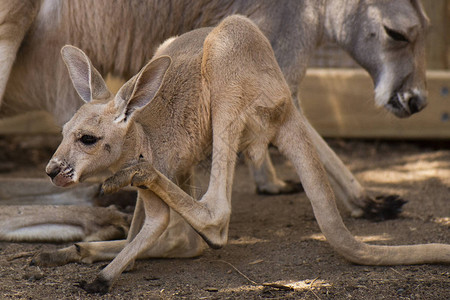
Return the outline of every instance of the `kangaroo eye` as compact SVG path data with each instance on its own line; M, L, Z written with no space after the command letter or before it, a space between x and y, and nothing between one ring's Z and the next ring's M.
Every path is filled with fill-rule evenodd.
M408 38L401 33L397 31L391 29L385 26L384 27L384 28L386 32L389 37L396 41L403 42L409 42Z
M92 145L96 143L96 142L100 139L96 137L91 135L83 135L79 140L85 145Z

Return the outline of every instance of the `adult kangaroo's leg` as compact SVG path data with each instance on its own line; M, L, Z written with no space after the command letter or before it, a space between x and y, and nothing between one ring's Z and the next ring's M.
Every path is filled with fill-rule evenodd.
M305 124L305 118L295 110L291 102L292 109L288 109L288 113L275 138L274 142L279 148L293 163L302 181L306 193L312 204L314 213L321 230L333 248L347 259L355 263L370 265L389 265L435 263L450 263L450 245L442 244L429 244L405 246L375 246L365 244L356 240L347 229L342 221L336 206L332 189L328 183L327 176L309 136L309 132Z
M339 199L346 207L350 212L353 217L363 217L384 219L394 217L399 213L402 205L407 202L395 196L390 196L382 197L378 200L373 199L367 194L365 189L336 154L307 120L306 118L303 118L305 127L308 132L310 137L327 172L334 191Z
M363 187L335 153L307 120L306 118L303 118L305 127L318 154L331 180L333 188L341 201L351 213L352 217L361 217L364 213L363 209L367 203L364 201L368 198Z
M41 1L6 0L2 0L0 3L0 104L4 94L10 73L18 50L26 33L34 20L39 9Z

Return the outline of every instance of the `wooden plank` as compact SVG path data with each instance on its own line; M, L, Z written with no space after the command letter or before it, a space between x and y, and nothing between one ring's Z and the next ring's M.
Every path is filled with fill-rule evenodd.
M5 135L10 135L27 134L31 135L42 134L57 134L61 132L61 128L60 128L55 124L53 119L49 113L42 111L38 111L34 112L30 112L19 115L13 117L5 118L0 119L0 134Z
M366 71L353 69L310 69L301 85L300 93L303 111L314 127L325 137L372 138L402 138L431 139L450 138L450 97L449 93L450 85L450 71L427 71L429 97L429 104L423 111L406 119L399 119L392 115L382 108L376 108L373 98L373 85Z
M425 0L427 1L422 1L424 8L431 22L431 26L426 43L426 48L427 66L431 69L446 69L450 68L450 59L448 55L450 44L450 36L449 32L450 24L450 0Z
M399 119L392 115L382 108L376 108L373 99L373 86L370 78L365 71L358 69L309 69L306 77L301 86L300 93L304 112L315 128L325 137L372 138L440 139L450 138L450 97L449 93L450 85L450 71L427 71L429 95L429 105L425 110L407 119ZM0 134L31 134L50 133L59 134L60 130L53 122L47 113L39 112L0 120ZM120 86L120 82L116 82L116 87Z
M447 64L447 68L450 69L450 36L449 32L450 24L450 0L447 0L447 4L445 20L444 35L445 33L447 43L446 47L447 49L446 60Z

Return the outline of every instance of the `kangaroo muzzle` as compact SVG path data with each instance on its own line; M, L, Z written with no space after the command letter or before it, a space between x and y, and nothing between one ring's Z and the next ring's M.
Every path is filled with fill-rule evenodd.
M68 164L55 158L54 158L46 165L46 173L50 178L53 184L57 186L66 187L76 183L74 169Z
M405 92L398 92L393 94L385 106L386 108L399 118L403 118L408 117L414 114L419 112L427 106L427 98L424 94L417 91L409 91Z

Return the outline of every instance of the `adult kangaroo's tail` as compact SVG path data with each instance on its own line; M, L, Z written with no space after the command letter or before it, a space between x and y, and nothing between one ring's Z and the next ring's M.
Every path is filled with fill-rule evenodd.
M304 117L293 107L287 109L288 113L275 138L274 142L279 148L281 152L289 158L296 168L307 195L311 202L317 222L326 238L333 248L347 259L354 263L368 265L390 265L436 263L450 263L450 245L444 244L424 244L405 246L380 246L370 245L357 241L345 226L336 206L333 192L328 182L327 176L306 131L303 121Z

